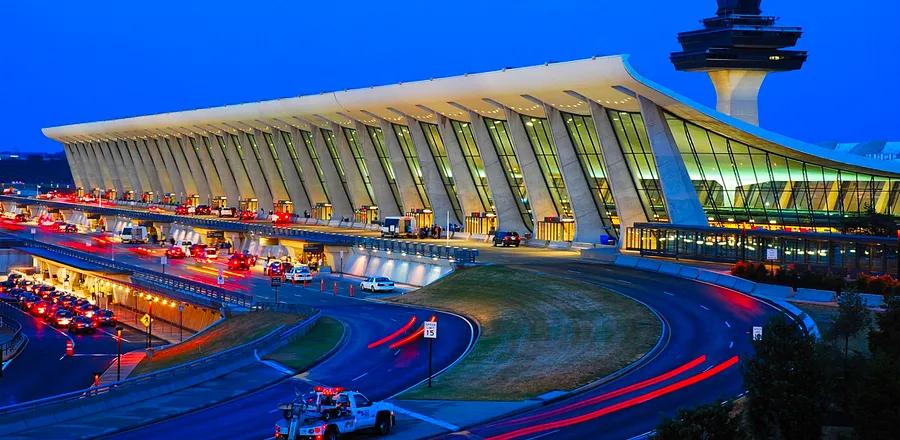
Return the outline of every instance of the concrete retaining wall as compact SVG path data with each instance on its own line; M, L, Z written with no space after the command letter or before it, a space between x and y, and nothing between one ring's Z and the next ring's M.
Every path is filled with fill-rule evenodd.
M407 284L420 287L430 284L453 271L454 267L451 263L445 260L435 260L409 255L405 256L394 253L390 254L381 251L365 250L348 247L336 247L330 246L325 249L333 272L339 272L341 259L339 251L344 250L343 263L343 272L349 274L357 276L385 276L398 283Z
M0 249L0 273L8 273L12 267L13 268L29 267L33 265L33 259L31 255L14 249Z

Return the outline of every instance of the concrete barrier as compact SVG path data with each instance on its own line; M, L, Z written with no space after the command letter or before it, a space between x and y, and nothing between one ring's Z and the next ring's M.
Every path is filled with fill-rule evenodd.
M882 295L870 294L860 294L862 301L867 307L876 308L883 308L885 304L884 302L884 298Z
M440 259L436 260L419 256L409 255L405 256L395 253L389 255L384 252L369 250L361 250L356 248L344 247L343 266L343 272L356 276L385 276L398 283L416 286L425 286L441 278L454 270L454 266L448 261ZM340 253L341 248L333 247L328 247L329 260L332 264L332 272L338 272L341 258Z
M798 287L796 295L792 298L801 301L826 302L830 302L834 301L835 292L817 289L799 288Z
M785 299L794 295L793 290L788 286L777 285L762 283L755 283L755 288L752 293L755 295L764 297Z

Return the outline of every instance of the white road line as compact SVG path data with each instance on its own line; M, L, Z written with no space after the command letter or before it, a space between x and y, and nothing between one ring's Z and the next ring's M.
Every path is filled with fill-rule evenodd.
M400 413L420 420L451 431L456 431L460 429L460 427L444 421L439 420L420 414L401 408L395 405L394 408L395 411Z
M395 357L399 354L401 350L399 348L394 354Z
M101 329L100 331L114 338L115 340L116 336L116 335ZM127 343L131 343L136 342L127 339L123 337L122 340L122 341Z
M631 281L621 280L614 280L617 282L628 285L632 285L635 283L629 282Z
M729 345L729 349L733 348L734 343L732 340Z
M727 321L725 321L725 323L726 327L731 328L731 324Z
M64 353L59 359L59 361L63 360L66 356Z
M663 292L663 293L670 296L676 296L673 293L666 291Z
M365 376L368 375L368 372L366 372L362 374L351 380L351 382L360 379Z
M709 366L705 369L702 371L705 372L709 370L714 366L712 365Z
M529 437L528 440L532 440L547 436L553 434L554 434L560 431L559 429L551 431L535 436L531 437Z
M115 354L101 354L81 353L77 353L79 354L75 354L72 356L81 357L98 357L109 356L114 357L117 355Z
M700 306L699 304L699 307L705 310L709 311L710 309L707 307L701 304Z

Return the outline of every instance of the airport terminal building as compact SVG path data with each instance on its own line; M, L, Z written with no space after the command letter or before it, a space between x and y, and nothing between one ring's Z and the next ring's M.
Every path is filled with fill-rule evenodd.
M110 198L140 201L226 205L262 212L290 211L301 217L371 223L388 216L415 215L421 224L453 222L476 236L496 229L529 233L537 240L594 244L622 236L635 224L658 223L702 227L805 229L821 232L840 231L847 219L877 213L900 216L900 167L896 163L802 142L761 129L739 106L722 108L721 74L709 73L720 92L720 111L700 105L638 75L629 65L627 56L610 56L236 105L47 128L43 133L63 144L77 186ZM695 55L680 56L694 63L685 70L699 70ZM717 67L739 73L738 65Z

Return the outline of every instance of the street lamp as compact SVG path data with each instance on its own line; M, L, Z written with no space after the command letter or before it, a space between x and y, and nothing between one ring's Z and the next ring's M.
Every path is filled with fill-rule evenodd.
M117 343L117 382L121 381L121 349L122 333L123 329L120 325L116 327Z
M185 303L181 302L178 306L179 314L179 334L180 342L183 342L183 312L185 307Z

